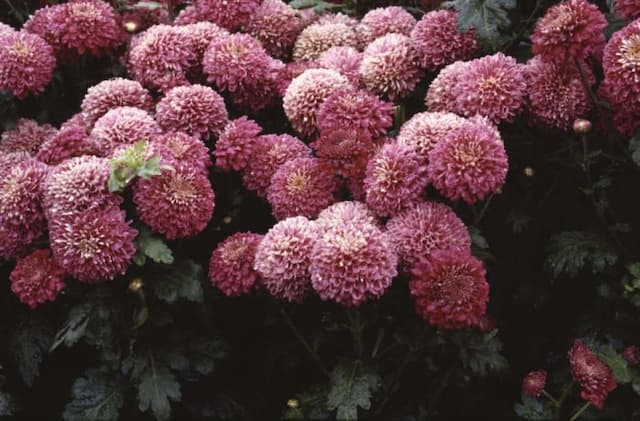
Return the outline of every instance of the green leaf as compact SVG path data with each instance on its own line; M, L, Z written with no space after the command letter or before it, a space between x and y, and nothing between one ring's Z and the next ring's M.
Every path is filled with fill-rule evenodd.
M497 329L491 332L485 334L475 331L465 332L454 336L454 342L458 343L460 347L460 357L464 366L469 368L474 373L483 377L490 373L502 372L508 368L508 362L501 352L503 347L502 341L497 336Z
M0 417L10 416L15 415L16 406L14 400L11 395L0 391Z
M162 170L172 170L173 168L169 166L161 164L161 158L157 156L149 157L146 149L147 143L145 140L141 140L123 150L110 160L111 171L108 183L109 192L117 192L121 191L137 176L147 179L153 176L160 174Z
M340 420L354 420L358 418L358 407L367 410L371 407L372 394L377 390L379 383L379 377L374 373L364 370L360 370L357 362L353 367L346 365L339 365L330 372L330 389L327 396L327 406L330 411L337 410L336 418Z
M164 7L163 4L155 1L140 1L135 4L131 5L124 5L123 8L125 10L146 9L149 10L154 10L159 9Z
M632 373L628 362L618 353L617 353L613 347L609 345L596 347L596 351L599 358L601 360L610 367L616 379L619 384L625 384L632 381Z
M175 261L171 250L160 237L152 234L150 230L145 227L140 230L140 233L136 239L137 251L136 258L143 263L139 264L137 260L135 264L143 265L147 257L158 263L167 264L171 264Z
M24 381L27 386L31 387L39 373L39 367L42 361L44 353L48 350L52 343L53 335L48 326L35 320L28 320L19 324L13 334L11 341L11 348L19 370Z
M573 277L577 276L587 265L591 265L591 269L594 274L602 272L608 267L613 265L617 262L618 258L616 251L610 243L600 235L596 233L577 231L565 231L551 237L546 248L547 257L545 263L546 267L550 270L554 278L556 278L563 274Z
M481 234L481 231L476 227L473 226L469 228L469 233L471 238L472 244L472 254L477 258L486 262L491 261L495 259L489 248L488 240Z
M162 274L154 284L154 291L157 297L169 303L173 303L180 299L184 299L195 302L203 302L203 292L201 284L201 280L204 272L202 266L191 260L181 260L172 265L169 270Z
M514 409L517 415L522 418L529 420L548 420L553 419L554 416L551 404L545 400L537 399L528 395L522 394L522 403L515 403Z
M65 407L63 418L67 420L117 420L119 417L119 412L123 404L124 398L123 391L117 381L99 370L91 369L85 372L82 376L75 380L72 387L72 400Z
M289 3L289 6L295 9L306 9L313 8L316 12L320 12L328 10L339 9L343 8L345 6L342 4L337 4L324 1L320 0L294 0Z
M485 47L495 50L505 39L502 32L510 27L511 23L509 18L508 11L514 8L517 2L516 0L453 0L442 3L443 7L454 8L458 13L458 27L463 33L475 27L478 42Z
M211 339L205 338L201 338L193 341L188 348L189 361L192 369L204 376L210 374L214 369L217 362L227 357L227 348L225 344L222 340L215 338Z
M635 306L640 307L640 263L634 263L627 266L628 275L623 278L623 296L630 302Z
M145 412L150 408L156 419L162 420L169 419L171 415L171 401L175 402L180 401L182 397L179 384L167 366L161 365L150 355L149 363L141 374L138 389L139 410Z
M94 307L92 301L87 301L75 306L71 309L67 320L61 329L57 333L51 346L50 351L52 351L62 344L68 347L72 346L80 340L85 334Z

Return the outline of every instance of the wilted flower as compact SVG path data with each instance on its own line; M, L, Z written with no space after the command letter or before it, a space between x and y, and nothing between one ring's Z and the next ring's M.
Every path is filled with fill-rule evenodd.
M258 280L259 276L253 267L255 262L255 257L257 248L264 236L249 232L233 234L217 245L211 256L209 266L209 277L211 284L219 289L227 296L238 296L247 294L251 291Z
M50 256L50 250L46 249L39 249L32 252L28 255L19 259L9 278L11 282L11 290L20 300L23 303L34 309L39 305L47 301L54 301L57 295L65 286L63 279L65 273Z

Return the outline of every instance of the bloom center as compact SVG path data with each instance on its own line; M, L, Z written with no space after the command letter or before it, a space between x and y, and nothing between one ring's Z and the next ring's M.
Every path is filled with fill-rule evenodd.
M619 55L619 63L624 67L630 67L634 70L640 68L640 38L639 34L629 38L622 41L621 47Z
M292 193L301 193L305 191L308 187L311 181L309 175L301 170L295 170L292 174L288 175L286 183L287 190Z
M176 176L171 182L169 188L169 199L172 204L181 205L186 205L192 202L193 199L197 197L197 194L191 181L191 180L180 176Z

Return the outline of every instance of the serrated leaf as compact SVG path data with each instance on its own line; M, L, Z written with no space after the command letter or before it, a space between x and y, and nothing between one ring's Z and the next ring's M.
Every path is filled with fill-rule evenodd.
M595 233L579 231L565 231L551 237L546 248L547 257L545 261L545 265L551 272L554 278L556 278L563 274L573 277L577 276L588 264L594 274L600 273L617 262L618 258L617 252L609 242L599 234Z
M454 341L460 345L460 356L462 363L474 373L480 376L485 376L490 373L496 373L504 371L508 368L508 362L501 352L503 347L502 341L497 336L497 330L485 334L476 331L462 333L454 337Z
M136 239L137 251L136 257L137 255L142 253L142 257L139 258L141 262L140 266L144 264L145 257L148 257L158 263L167 264L171 264L175 261L171 250L159 236L153 235L148 229L143 228Z
M54 350L59 346L63 344L68 347L72 346L80 340L84 335L90 320L90 316L93 309L93 303L89 300L71 308L67 320L61 329L57 333L51 346L50 351Z
M161 164L161 158L158 156L149 157L146 151L147 143L144 139L133 144L121 151L110 160L110 164L111 170L108 182L108 188L110 192L118 192L124 190L131 181L137 176L147 179L153 176L160 174L162 170L174 170L169 166Z
M159 365L157 360L150 356L148 364L145 369L141 374L138 389L139 410L145 412L150 409L155 417L160 420L170 419L171 414L171 401L177 402L182 398L180 385L175 378L167 366Z
M597 347L596 351L599 358L601 360L610 367L616 379L619 384L625 384L632 381L632 376L629 364L619 353L617 353L613 347L609 345Z
M553 419L554 415L552 406L546 401L542 400L523 394L522 397L522 403L516 403L514 406L514 410L519 417L529 420L548 420Z
M458 13L458 29L463 32L475 28L478 41L484 46L487 46L494 50L504 41L504 35L500 32L509 28L511 24L509 17L508 12L516 6L517 0L452 0L443 3L443 7L454 8Z
M217 361L224 359L227 355L227 348L225 344L222 340L216 338L210 339L202 338L194 341L188 346L189 358L191 368L203 376L211 373L214 369Z
M92 369L86 371L82 376L75 380L72 386L72 400L65 407L63 418L66 420L117 420L119 417L119 412L123 404L124 398L122 389L116 380L96 369Z
M53 338L53 334L48 326L32 319L18 325L12 336L11 345L12 351L21 375L26 385L31 387L39 373L39 368L44 355L51 345Z
M360 370L356 363L356 366L340 365L333 369L330 375L330 388L327 398L327 407L330 411L337 410L336 418L339 420L354 420L358 418L358 407L366 410L370 409L371 405L372 394L377 390L379 383L379 378L375 373L364 370Z
M181 260L172 265L166 273L162 274L154 284L154 291L157 297L169 303L173 303L180 299L184 299L195 302L202 302L203 298L203 292L201 284L201 280L204 272L202 266L191 260Z

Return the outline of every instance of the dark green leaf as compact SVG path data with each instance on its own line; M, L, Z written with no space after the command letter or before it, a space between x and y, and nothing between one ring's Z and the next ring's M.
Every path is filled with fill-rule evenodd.
M604 238L598 234L589 232L577 231L565 231L551 237L546 248L547 257L545 263L546 267L550 270L554 278L556 278L563 274L573 277L577 276L587 265L591 265L591 269L594 274L602 272L609 266L613 265L617 262L618 256L612 245Z
M554 415L552 406L547 401L539 399L523 394L522 397L522 403L515 403L514 409L517 415L522 418L529 420L548 420L553 419Z
M623 357L623 356L616 352L613 346L607 345L605 346L601 346L596 349L597 354L600 359L601 360L610 367L616 379L619 384L625 384L631 382L632 376L629 364Z
M442 3L444 7L453 8L458 12L458 27L463 33L475 27L478 41L484 46L494 50L504 41L503 31L509 28L511 24L507 10L513 9L516 5L516 0L453 0Z
M317 0L294 0L290 2L289 1L289 6L295 9L304 9L308 8L315 7L317 3Z
M13 334L11 342L12 351L18 367L24 381L27 386L31 387L35 379L39 374L39 367L42 361L44 355L51 345L53 337L53 333L48 326L35 320L28 320L19 324Z
M0 391L0 417L11 416L15 414L16 406L14 400L11 395Z
M136 239L137 251L137 255L142 254L141 261L143 262L140 265L144 264L145 257L150 257L154 262L165 264L172 264L174 261L172 251L160 237L152 234L150 230L145 227L140 230L140 233Z
M480 376L485 376L490 373L502 372L508 368L508 363L505 357L501 354L503 345L501 341L497 336L497 330L485 334L475 331L463 333L453 338L460 346L460 356L463 363L468 368L474 373Z
M227 356L227 349L225 344L220 339L214 338L210 339L202 338L194 341L189 345L189 359L192 369L204 376L209 374L214 370L216 362L223 359Z
M50 350L52 351L62 344L69 347L78 342L84 335L89 322L91 313L94 307L92 301L86 301L72 308L66 321L62 328L58 331L52 344Z
M157 297L169 303L173 303L179 299L185 299L189 301L202 302L203 298L203 292L201 284L201 280L204 272L200 265L191 260L180 260L173 265L163 274L159 278L154 284L154 291Z
M163 4L155 1L140 1L132 5L126 5L125 4L124 9L129 10L141 9L154 10L159 9L164 7Z
M354 420L358 418L358 407L366 410L370 409L371 405L372 394L377 390L379 383L379 378L375 373L365 370L360 370L357 362L353 367L346 365L339 365L330 372L330 388L327 398L327 406L330 411L337 410L336 418L340 420Z
M104 373L96 369L92 369L87 371L75 381L72 387L72 400L65 407L63 418L66 420L117 420L119 417L119 412L123 404L124 397L122 389L116 380Z
M149 362L140 376L140 382L138 386L138 398L140 411L145 412L150 408L155 418L161 420L169 419L171 415L171 401L177 402L182 398L180 386L168 367L161 365L153 357L149 357Z

